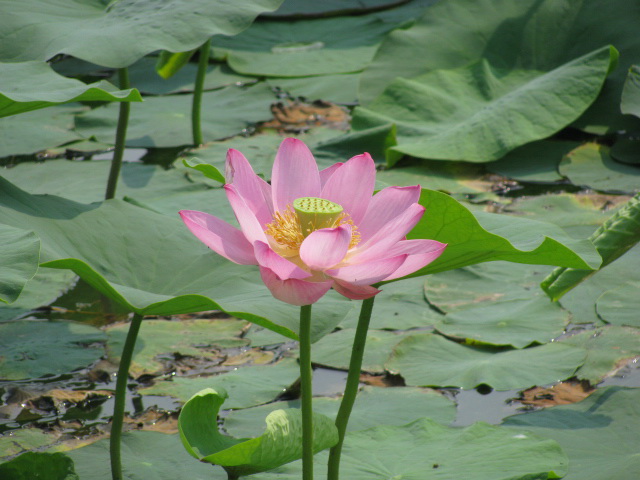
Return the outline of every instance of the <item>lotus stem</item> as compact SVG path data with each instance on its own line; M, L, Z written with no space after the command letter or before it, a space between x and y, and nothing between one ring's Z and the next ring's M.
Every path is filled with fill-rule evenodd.
M362 304L358 323L354 339L347 380L343 396L335 422L338 432L339 438L338 443L330 449L328 464L327 480L338 480L341 454L348 421L355 402L359 387L361 370L367 335L371 317L375 296L364 300Z
M127 387L129 369L136 341L143 317L142 315L135 313L132 318L120 360L117 376L115 400L110 437L110 456L112 476L113 480L123 480L121 460L121 439Z
M300 367L301 397L302 429L303 444L302 447L302 469L303 471L302 480L313 480L313 437L312 384L311 345L311 305L306 305L301 307L300 312L300 326L299 333L300 355L299 359Z
M193 96L192 111L192 129L193 143L197 146L203 144L203 138L201 124L201 113L202 97L205 78L209 60L210 53L211 39L209 39L199 48L199 60Z
M106 200L114 198L123 158L125 146L128 123L130 112L130 102L122 101L119 106L119 113L115 141L115 147L106 189L105 198ZM128 70L126 67L118 69L119 85L121 90L130 89Z

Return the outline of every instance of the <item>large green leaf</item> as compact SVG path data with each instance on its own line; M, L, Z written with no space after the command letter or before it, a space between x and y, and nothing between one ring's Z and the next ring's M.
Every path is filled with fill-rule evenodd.
M104 81L87 85L79 81L58 75L47 63L38 61L10 63L0 63L0 117L9 116L58 104L79 101L142 101L140 94L134 89L119 91L112 85Z
M386 366L390 371L401 374L408 385L423 386L452 386L471 389L483 384L487 384L497 390L511 390L557 382L572 376L575 371L584 361L586 354L585 349L557 343L551 343L536 347L519 350L499 350L462 345L433 334L421 334L408 337L396 346Z
M74 114L78 113L83 110L79 105L70 106L64 105L60 106L47 108L42 111L30 112L20 115L0 118L0 157L24 154L31 154L51 147L55 147L70 142L82 139L73 129L74 125Z
M122 459L123 479L128 480L175 480L179 479L198 480L226 480L227 476L222 469L215 469L208 465L194 461L182 447L179 436L145 431L124 432L122 439ZM104 439L82 448L68 452L68 456L74 461L76 471L81 480L105 480L111 478L109 455L109 439Z
M600 96L592 106L576 123L579 127L601 131L640 128L640 123L633 117L623 117L619 111L620 98L628 67L640 57L640 41L637 35L637 24L640 19L640 5L626 0L586 0L567 2L552 0L451 0L435 4L409 29L395 31L388 35L368 68L364 72L360 86L360 101L367 107L396 77L411 78L436 70L453 69L474 63L484 58L497 67L544 71L549 71L607 44L614 45L621 53L620 66L608 79Z
M19 454L49 446L55 442L60 434L49 432L46 433L37 428L21 428L10 432L10 434L0 436L0 461L4 460L5 458L15 456Z
M233 2L202 0L124 0L109 2L98 0L64 0L53 3L43 0L30 0L18 2L11 0L1 0L0 8L4 13L0 22L0 59L6 61L45 60L62 53L104 66L117 68L126 67L145 55L157 50L180 52L193 50L214 34L234 35L247 28L258 14L276 9L283 0L253 0L249 2Z
M274 96L269 87L262 83L245 89L233 86L203 94L203 103L202 128L205 139L210 140L219 139L239 134L251 124L266 120L272 116L269 107L274 100ZM148 98L142 105L132 109L127 134L127 147L168 147L192 144L191 128L189 121L191 113L191 97L186 95L172 95ZM99 141L109 144L113 143L118 115L118 105L110 104L76 117L77 132L87 137L95 136Z
M38 268L40 249L40 241L35 233L6 225L0 224L0 244L2 248L0 252L0 303L12 303L17 299L27 282L35 275Z
M640 282L630 280L620 286L605 292L597 299L596 308L599 316L608 323L616 325L627 325L636 327L640 327L640 294Z
M363 130L391 123L397 124L398 146L391 147L393 151L421 158L443 160L464 160L474 162L488 162L496 160L515 148L532 141L548 137L578 118L596 98L609 71L617 58L617 51L611 47L604 47L549 71L539 68L503 67L484 59L472 65L452 70L439 70L409 79L399 78L390 83L382 94L364 108L355 109L352 126L354 130Z
M575 149L564 157L559 166L559 173L568 178L574 185L591 188L599 191L621 193L635 193L640 191L640 166L624 164L617 162L612 158L608 147L594 143L588 143Z
M396 25L368 16L342 17L291 22L270 21L266 22L257 22L244 32L234 37L217 36L212 39L213 55L219 58L226 58L231 68L237 72L249 75L284 77L295 77L358 72L368 65L382 39Z
M480 212L473 214L457 201L445 194L429 190L422 190L420 204L426 207L426 212L422 219L410 233L407 238L430 238L449 244L443 254L434 262L411 276L416 276L448 270L486 261L505 260L518 263L553 265L563 263L581 264L584 268L598 267L600 260L592 244L585 240L575 240L570 237L557 226L536 221Z
M31 480L35 479L44 480L80 480L75 471L73 462L69 457L62 453L47 453L27 452L8 462L0 464L0 478L8 480Z
M382 425L393 425L400 426L423 417L428 417L443 424L449 424L455 419L456 411L454 403L444 395L434 390L409 387L394 388L374 387L366 386L359 392L346 431L355 431ZM254 436L259 434L263 428L265 415L277 409L292 408L300 408L300 400L293 400L272 403L252 408L231 411L224 418L224 427L231 434L235 436ZM332 418L336 417L340 404L341 398L316 397L313 401L313 407L314 411ZM388 414L392 408L393 414Z
M640 427L640 389L629 389L618 387L611 387L598 390L586 399L578 403L559 406L538 411L510 417L505 420L504 426L519 430L525 429L538 435L556 440L569 458L569 471L563 480L628 480L636 477L640 469L640 460L637 447L637 434Z
M613 262L639 242L640 238L640 194L637 194L625 205L616 212L593 233L590 238L602 257L601 270ZM597 272L581 269L569 268L557 268L542 282L541 286L553 300L557 300L581 282Z
M541 436L533 435L521 429L515 432L481 422L465 428L446 427L426 417L404 426L384 426L347 434L342 455L341 475L351 480L392 479L415 480L541 480L561 478L567 469L567 458L558 444ZM260 476L266 480L276 479L292 480L301 478L300 463L294 463ZM324 455L319 455L317 464L318 479L325 479L322 463L326 462Z
M220 465L232 476L238 477L266 471L298 459L302 457L302 418L301 411L297 409L276 410L270 413L265 419L267 426L265 432L259 437L247 439L239 439L220 434L216 420L221 406L228 396L224 390L218 391L208 388L197 393L183 406L179 419L180 436L187 451L199 461ZM313 449L315 453L331 447L338 442L338 430L331 419L319 413L313 413Z
M137 338L131 365L129 369L130 374L136 377L146 374L157 374L163 370L163 365L158 357L164 354L172 356L176 354L207 359L214 359L219 357L221 348L241 347L248 344L247 340L239 338L242 328L247 323L231 319L215 320L196 319L194 320L182 320L177 322L162 320L148 320L144 322ZM119 364L129 328L129 324L120 324L107 327L107 357L115 364Z
M640 331L633 328L612 326L608 326L593 330L589 330L572 335L561 340L564 343L581 347L587 349L587 357L584 364L576 371L576 378L588 380L594 386L605 378L614 374L631 359L640 355Z
M212 388L230 393L230 397L226 404L226 408L245 408L263 404L274 400L298 379L299 369L296 361L292 359L285 359L273 365L247 366L213 376L202 377L184 377L174 376L168 381L158 381L152 386L138 390L142 395L169 395L185 402L198 392L206 388Z
M88 366L102 356L104 352L103 348L94 343L105 341L105 336L101 331L92 326L68 322L47 322L17 321L0 324L0 348L3 352L0 358L0 378L16 380L68 373L73 370Z
M144 315L167 315L208 310L224 310L236 317L252 321L291 338L295 338L299 323L299 308L274 299L261 280L257 267L236 265L213 253L192 236L180 221L118 200L88 206L58 197L28 195L0 177L0 222L20 227L27 225L38 234L42 242L41 266L72 270L100 292L131 311ZM312 332L315 341L335 327L351 308L351 302L332 292L314 306Z

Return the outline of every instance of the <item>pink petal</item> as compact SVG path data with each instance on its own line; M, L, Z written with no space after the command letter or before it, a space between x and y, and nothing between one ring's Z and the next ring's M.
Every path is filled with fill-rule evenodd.
M404 253L408 255L403 264L392 274L383 280L386 281L403 277L412 273L424 267L438 258L444 251L447 245L433 240L415 239L417 240L407 240L398 242L389 252L390 256Z
M269 245L260 241L254 242L255 257L259 265L267 268L274 272L281 280L294 279L302 279L310 277L312 275L305 271L293 263L273 251Z
M183 221L192 233L207 246L220 255L238 264L253 265L257 263L252 246L241 231L216 217L203 212L183 210L179 212Z
M254 213L263 228L266 224L271 222L273 213L271 194L271 186L261 178L255 174L251 166L243 154L234 149L229 149L226 158L226 173L227 183L233 185L237 192L245 201L248 206Z
M361 300L373 297L381 291L375 288L375 287L363 285L354 285L339 281L340 280L335 280L333 286L334 290L346 297L355 300Z
M341 205L350 216L356 225L362 220L369 205L375 186L375 164L368 152L352 158L334 172L323 187L320 197Z
M261 226L254 213L249 207L243 198L237 193L236 188L232 185L225 185L224 188L235 215L245 236L249 242L253 244L256 241L260 241L267 242L267 238Z
M373 235L363 244L361 243L349 258L349 263L356 264L373 260L379 258L384 258L389 256L389 251L395 244L404 239L406 235L418 222L424 214L425 208L417 203L410 206L403 212L393 219L389 221Z
M339 227L322 229L313 232L302 242L299 253L302 260L310 269L321 271L332 267L340 263L348 251L351 240L351 228L348 224Z
M295 200L302 197L320 197L320 177L315 159L306 145L300 140L293 138L287 138L281 144L275 158L271 180L274 208L278 211L282 211Z
M275 298L287 303L298 306L309 305L317 302L331 287L334 281L318 282L309 282L304 280L292 279L282 280L269 268L260 266L260 271L262 279L265 284Z
M338 280L354 285L370 285L378 282L389 276L399 268L405 260L408 255L399 255L394 257L377 259L372 261L355 265L350 265L336 269L326 271L325 273Z
M321 181L321 187L323 188L327 181L340 167L344 165L344 163L342 162L338 162L320 171L319 173Z
M362 220L357 224L359 232L361 236L361 242L365 242L378 231L383 228L384 225L398 216L413 204L419 202L421 186L410 186L408 187L389 187L382 190L375 195L371 200L367 211Z

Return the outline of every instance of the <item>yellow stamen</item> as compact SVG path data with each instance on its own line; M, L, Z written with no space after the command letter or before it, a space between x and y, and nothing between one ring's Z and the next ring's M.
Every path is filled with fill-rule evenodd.
M265 233L273 238L275 242L289 249L293 255L296 255L305 237L302 231L299 216L289 204L284 211L274 213L272 222L266 225ZM321 228L334 228L343 225L351 225L351 239L349 247L351 249L358 245L361 237L349 214L342 212L328 226L324 221L319 225L314 224L307 227L311 230L306 234Z

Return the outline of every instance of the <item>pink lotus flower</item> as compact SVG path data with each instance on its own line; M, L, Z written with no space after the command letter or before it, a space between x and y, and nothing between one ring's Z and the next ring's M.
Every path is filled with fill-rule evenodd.
M385 188L373 196L375 180L375 166L370 154L364 153L320 171L311 152L301 140L286 138L277 152L273 168L271 185L255 174L247 159L238 151L229 148L226 161L226 175L228 183L224 187L239 224L240 230L208 213L182 210L180 214L185 224L197 238L217 253L238 264L259 265L262 279L276 299L299 306L315 303L331 288L350 299L366 299L380 292L373 284L406 276L425 266L440 256L446 245L432 240L406 240L406 235L422 217L425 209L419 204L420 186Z

